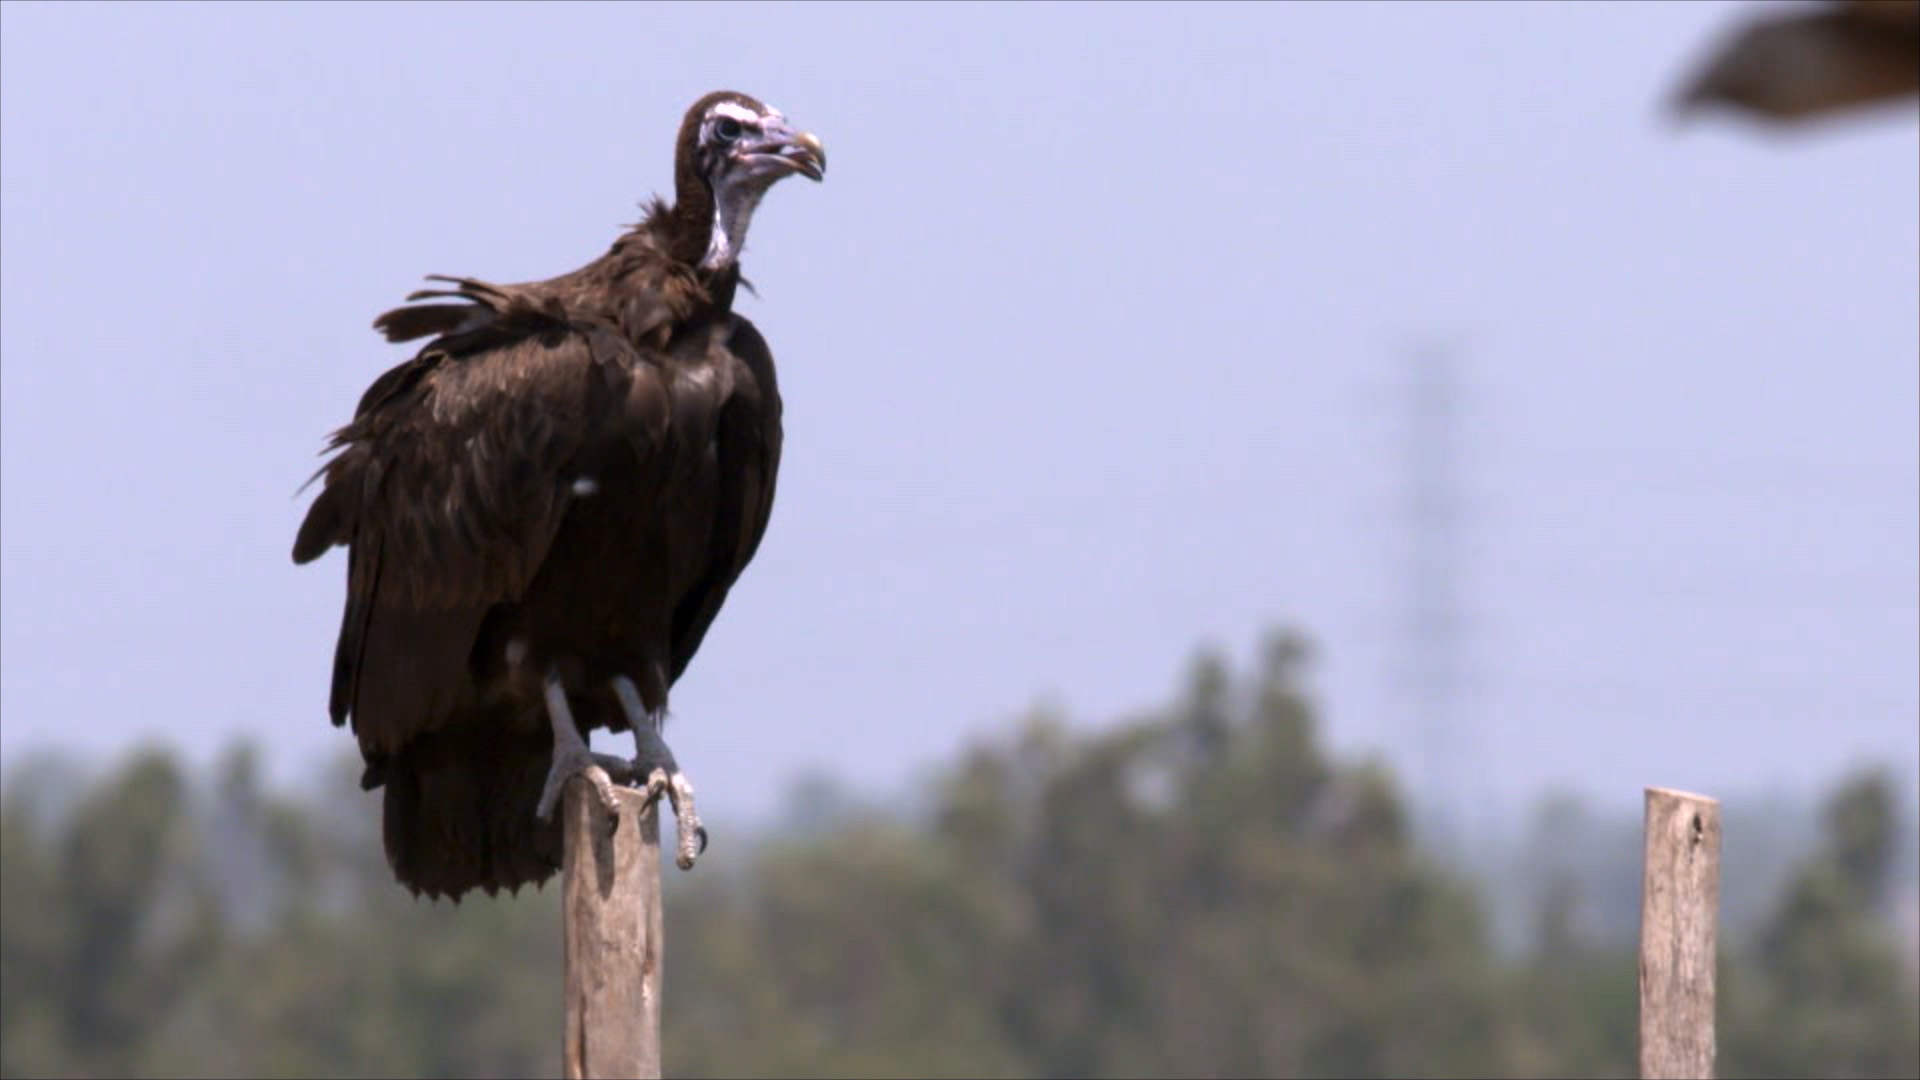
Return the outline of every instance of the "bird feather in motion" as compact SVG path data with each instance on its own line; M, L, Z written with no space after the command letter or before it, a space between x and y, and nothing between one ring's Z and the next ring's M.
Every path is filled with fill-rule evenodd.
M692 105L676 139L675 202L654 201L646 218L585 267L546 281L507 285L444 276L374 322L389 341L431 340L367 388L351 421L333 435L323 482L292 547L296 564L347 547L347 590L333 668L330 709L334 724L352 724L365 764L362 787L383 790L384 846L396 878L416 892L453 897L542 881L560 866L556 802L566 779L584 771L609 803L611 779L640 781L675 805L681 866L690 867L705 841L689 784L661 736L669 696L767 527L781 451L781 404L771 352L753 324L732 310L742 244L760 197L786 175L823 178L825 153L815 136L793 130L779 111L742 93L714 92ZM633 731L638 752L632 762L589 752L586 738L596 728Z
M1676 106L1683 114L1710 105L1733 107L1761 119L1778 122L1800 121L1872 104L1896 101L1920 93L1920 0L1832 0L1810 8L1791 8L1755 16L1735 31L1690 80L1677 97Z

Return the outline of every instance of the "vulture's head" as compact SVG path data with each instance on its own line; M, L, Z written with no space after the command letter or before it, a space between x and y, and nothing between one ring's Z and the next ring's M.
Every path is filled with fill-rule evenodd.
M707 269L721 269L738 259L752 215L765 191L779 180L797 173L819 182L825 174L825 154L821 141L813 134L795 130L780 111L748 95L722 90L705 96L690 109L681 126L676 153L678 199L683 207L704 205L711 207L711 227L700 265Z

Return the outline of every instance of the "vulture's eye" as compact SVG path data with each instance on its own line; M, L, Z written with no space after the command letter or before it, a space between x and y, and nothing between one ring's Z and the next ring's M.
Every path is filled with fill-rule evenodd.
M734 119L723 117L718 122L715 129L718 136L722 141L731 142L739 138L742 133L742 125Z

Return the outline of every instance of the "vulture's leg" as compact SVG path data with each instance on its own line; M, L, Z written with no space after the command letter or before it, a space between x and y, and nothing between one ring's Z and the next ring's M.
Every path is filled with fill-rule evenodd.
M646 711L634 682L625 676L616 676L613 685L635 734L637 754L632 766L635 774L646 778L646 797L650 799L666 794L675 812L678 844L677 864L684 870L690 869L707 844L707 834L696 811L693 786L682 772L660 733L662 713Z
M630 775L631 766L617 759L592 753L577 727L566 699L565 690L557 677L549 676L545 688L546 702L554 738L551 765L536 811L542 821L550 819L568 779L577 774L583 774L594 789L603 807L610 815L618 812L610 774L618 774L624 779Z

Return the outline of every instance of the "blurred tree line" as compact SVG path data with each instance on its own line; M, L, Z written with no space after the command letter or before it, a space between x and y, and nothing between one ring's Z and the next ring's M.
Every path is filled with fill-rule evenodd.
M1377 764L1329 761L1303 688L1305 649L1277 634L1249 673L1204 656L1171 707L1092 735L1044 715L953 763L913 810L880 810L814 784L782 831L668 881L666 1061L679 1076L1633 1076L1636 1021L1633 943L1584 931L1586 892L1563 850L1539 855L1545 876L1524 950L1493 949L1484 905L1460 869L1438 864L1417 845L1391 775ZM531 1076L556 1074L560 971L558 887L454 906L414 900L390 880L379 847L376 799L359 792L347 761L315 796L294 799L266 791L251 753L238 749L202 784L164 753L144 753L90 782L51 768L11 771L0 807L0 1076ZM1891 780L1865 771L1830 794L1817 842L1722 960L1721 1076L1920 1076L1915 972L1889 918L1904 839Z

